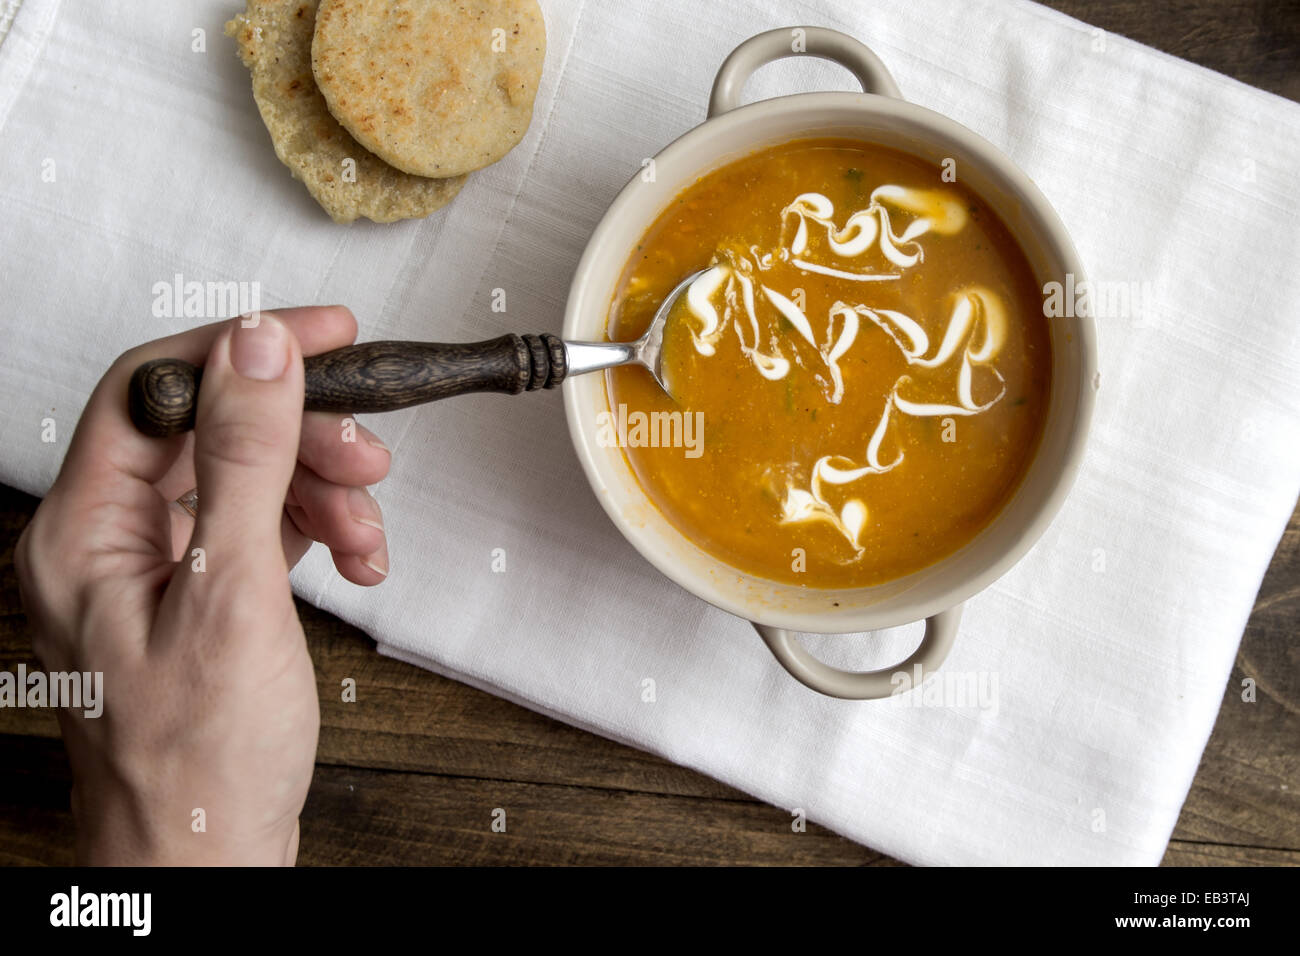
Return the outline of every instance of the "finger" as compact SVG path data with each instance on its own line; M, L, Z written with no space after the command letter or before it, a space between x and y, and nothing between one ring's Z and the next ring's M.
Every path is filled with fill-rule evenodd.
M184 556L189 543L193 536L194 516L177 501L171 499L168 503L168 516L170 524L172 548L171 560L180 561Z
M162 499L170 503L196 487L193 459L193 431L185 434L175 459L161 478L153 484Z
M298 460L327 481L349 486L374 485L385 477L391 464L391 453L378 436L355 421L352 416L320 412L305 413Z
M126 401L128 381L138 366L154 359L170 357L200 365L231 320L226 320L146 343L122 354L105 374L93 392L77 426L59 480L64 486L101 487L119 475L154 483L165 477L186 441L184 435L161 439L141 435L129 419ZM356 320L347 308L340 306L288 308L272 313L291 329L304 354L315 354L351 343L356 336Z
M302 533L300 529L286 510L281 523L281 536L282 548L287 568L291 569L297 564L310 548L313 542L312 538Z
M217 338L207 356L196 416L194 459L200 502L193 540L207 550L209 567L217 567L222 560L251 570L254 574L282 569L281 527L286 493L294 471L301 424L303 392L302 352L294 334L273 314L265 313L251 321L233 320Z
M304 356L315 355L351 344L356 338L357 324L350 310L342 306L304 307L277 310L273 313L288 325L298 339ZM193 432L186 434L179 450L165 474L154 484L165 500L172 501L196 486L192 453ZM356 437L359 441L372 442L384 453L377 455L370 443L363 450L363 462L371 462L353 469L359 475L348 484L372 484L383 478L383 473L374 478L379 461L387 451L374 435L367 430L358 428ZM305 421L321 417L330 421L340 417L323 413L304 413ZM224 322L204 328L221 329ZM308 434L308 426L304 424L304 442ZM321 425L313 425L313 429L321 429Z
M375 586L387 578L389 566L387 546L386 542L375 552L364 556L331 552L335 567L344 578L356 584L364 586Z
M305 537L314 541L319 540L317 531L301 507L286 503L285 511L299 532Z
M359 486L376 484L386 476L391 464L391 454L380 439L349 416L316 412L304 413L302 433L299 446L299 461L328 481L343 485ZM164 476L155 483L155 488L165 501L171 502L197 486L193 461L193 436L191 432ZM288 502L294 504L292 486Z
M294 474L292 485L297 504L306 514L316 538L334 551L364 556L375 552L383 543L384 534L381 511L378 504L364 487L347 487L329 482L300 464Z

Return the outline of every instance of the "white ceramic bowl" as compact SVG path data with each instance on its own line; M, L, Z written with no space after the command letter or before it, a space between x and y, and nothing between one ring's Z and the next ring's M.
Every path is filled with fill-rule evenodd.
M913 685L943 661L956 635L962 604L1012 567L1040 537L1062 504L1081 462L1097 382L1094 322L1086 314L1051 319L1053 362L1050 402L1042 442L1018 491L986 528L965 547L937 563L882 586L824 591L751 576L707 553L677 530L643 493L621 449L598 443L598 415L609 410L605 375L573 376L563 383L567 418L575 448L598 499L625 537L661 572L701 599L752 622L775 656L799 681L824 694L853 699L881 698ZM1063 225L1040 191L1003 153L971 131L940 114L904 101L880 60L856 39L828 29L805 27L769 31L743 42L722 64L713 87L708 119L657 154L653 182L638 175L618 194L589 241L572 283L563 330L565 340L604 340L615 286L636 244L663 209L702 174L762 148L792 140L825 136L851 138L901 149L937 165L954 158L960 179L994 208L1018 240L1043 286L1072 274L1077 288L1085 274ZM899 665L856 674L831 667L807 653L790 632L852 633L901 625L926 618L925 635L916 651ZM830 59L851 70L865 91L796 94L737 107L744 82L759 65L799 54Z

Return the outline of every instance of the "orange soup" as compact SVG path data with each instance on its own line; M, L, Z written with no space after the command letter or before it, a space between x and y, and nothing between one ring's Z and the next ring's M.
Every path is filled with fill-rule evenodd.
M1042 430L1050 391L1051 349L1038 286L1025 255L994 212L947 170L897 151L848 140L803 140L759 151L704 176L682 192L646 233L621 277L610 312L610 339L635 340L676 283L703 268L674 308L664 333L664 368L673 397L664 394L644 368L622 367L607 372L607 440L619 443L648 497L685 536L722 560L752 575L819 588L870 586L908 574L941 559L968 543L1004 507L1028 467Z

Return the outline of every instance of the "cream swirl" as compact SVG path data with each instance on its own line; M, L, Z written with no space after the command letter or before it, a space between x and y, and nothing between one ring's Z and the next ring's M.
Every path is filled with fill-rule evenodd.
M826 244L835 256L846 259L861 256L875 244L890 263L906 269L923 260L923 251L917 239L928 232L951 235L961 230L967 221L967 212L963 205L944 191L916 189L886 184L872 191L868 208L851 213L843 227L835 226L833 203L824 195L812 192L802 194L782 210L783 238L791 215L798 219L794 236L788 247L792 264L802 269L857 281L875 281L887 277L876 273L854 273L802 259L809 247L809 221L823 228L826 235ZM889 212L890 205L916 217L899 233L894 233Z
M942 340L934 355L928 358L929 339L921 325L903 313L890 310L875 310L861 305L850 308L840 301L831 310L852 311L865 316L889 334L911 365L924 369L937 369L949 363L963 343L955 403L916 403L899 395L899 386L911 381L910 376L902 376L896 381L892 394L892 401L901 412L918 417L949 415L968 416L982 412L997 402L1005 392L1005 383L1001 375L991 363L1003 346L1007 332L1007 317L1001 301L992 291L980 286L971 286L958 293ZM973 368L978 366L986 366L1001 387L997 395L982 404L976 403L972 395Z
M784 500L781 504L781 523L827 522L846 538L859 555L862 551L861 537L870 512L862 499L850 498L837 509L826 497L824 484L847 485L870 475L887 473L903 461L902 451L891 463L882 464L879 459L879 451L888 428L891 404L888 400L866 450L866 464L858 465L843 455L824 456L816 461L811 470L809 488L805 490L788 483Z
M993 364L1007 337L1007 315L1000 299L989 289L975 285L956 292L944 332L934 350L924 325L904 312L837 300L827 311L821 335L796 297L773 288L759 278L781 262L803 271L861 284L900 279L900 274L843 268L841 260L860 258L875 247L889 264L905 270L924 260L920 238L928 234L953 235L969 221L966 208L952 193L885 184L872 191L867 208L853 212L842 226L836 226L832 201L818 192L802 193L782 210L781 244L776 250L725 250L689 287L684 301L693 342L699 354L712 357L723 334L733 328L741 351L764 379L775 382L790 374L792 359L803 367L798 345L803 342L818 355L823 371L814 375L828 404L841 404L846 390L841 363L857 340L864 318L885 332L906 360L910 373L899 375L886 395L884 405L861 460L842 454L824 455L811 464L804 488L787 475L778 519L783 523L829 523L861 556L871 511L859 494L835 504L827 497L831 487L845 488L894 469L905 460L901 448L889 463L881 462L881 449L889 433L893 413L915 417L976 415L992 406L1005 395L1005 382ZM946 369L959 362L952 401L916 401L903 394L916 384L913 376ZM981 403L974 400L974 374L981 367L1001 386L997 394ZM898 232L891 212L914 217ZM818 227L825 241L813 241L813 227ZM830 261L814 261L814 256L829 251ZM790 462L790 471L803 470L799 462ZM777 333L783 322L789 331ZM790 237L791 220L798 220Z

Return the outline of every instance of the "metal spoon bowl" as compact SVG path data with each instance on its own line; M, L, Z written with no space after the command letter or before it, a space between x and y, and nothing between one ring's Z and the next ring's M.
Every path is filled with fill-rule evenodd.
M640 365L648 370L665 393L672 395L662 365L662 349L664 328L673 307L692 282L707 270L701 269L687 276L672 289L660 305L645 332L639 339L630 343L564 342L568 363L568 376L629 364Z

